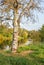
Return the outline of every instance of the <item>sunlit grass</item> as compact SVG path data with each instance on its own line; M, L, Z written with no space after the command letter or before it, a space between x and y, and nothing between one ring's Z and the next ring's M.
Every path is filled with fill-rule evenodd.
M44 43L36 43L38 44L34 43L36 44L32 44L28 46L19 47L17 51L17 53L21 53L23 50L23 52L26 51L31 50L35 52L29 53L25 56L24 54L24 56L18 55L11 55L11 52L9 51L4 52L4 55L2 51L2 53L0 53L0 65L44 65ZM8 55L9 52L9 57ZM6 56L6 54L7 54L7 55Z

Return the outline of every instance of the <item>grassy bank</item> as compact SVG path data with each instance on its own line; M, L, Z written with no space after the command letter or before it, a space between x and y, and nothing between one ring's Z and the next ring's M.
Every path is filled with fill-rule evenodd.
M43 52L44 50L44 42L37 42L39 43L34 43L33 45L33 43L27 46L23 46L22 48L22 46L18 48L17 52L19 52L19 53L26 50L30 50Z
M32 44L28 46L20 47L17 51L20 52L30 50L35 51L33 53L29 53L25 56L17 55L13 55L9 56L5 54L7 53L4 54L0 53L0 65L44 65L44 43L38 43L36 44ZM20 50L21 51L19 51L19 50Z
M13 56L5 56L1 54L0 55L0 65L44 65L44 58L37 57L35 54L35 53L31 54L30 54L25 57L23 56L16 56L16 54L13 58Z

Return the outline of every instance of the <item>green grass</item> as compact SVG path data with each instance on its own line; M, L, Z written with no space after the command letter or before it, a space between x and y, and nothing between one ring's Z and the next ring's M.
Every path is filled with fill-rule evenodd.
M0 65L30 65L30 63L28 59L24 57L20 56L5 56L1 54L0 55Z
M19 53L26 50L30 50L35 51L33 53L29 53L26 57L30 60L31 60L32 64L31 62L31 65L44 65L44 43L37 43L33 44L29 45L30 46L19 47L18 51Z
M43 59L38 57L34 56L34 54L32 54L28 56L25 57L21 56L15 56L17 55L13 56L7 56L0 54L0 65L44 65L44 57Z
M36 44L31 44L27 46L19 47L17 51L17 52L21 53L20 52L27 50L39 51L42 51L40 52L44 51L44 43L34 43Z
M20 47L19 47L17 51L20 52L27 50L31 50L35 52L31 53L30 53L25 56L22 56L20 55L21 56L17 55L12 56L14 55L10 56L7 55L6 57L6 53L4 54L0 53L0 65L44 65L44 43L36 43L38 44L34 43L36 44L32 44L28 46ZM8 52L7 51L7 53L8 53Z
M44 65L44 54L40 52L36 51L38 52L36 52L30 53L27 57L32 59L30 60L32 60L36 63L37 61L38 65Z

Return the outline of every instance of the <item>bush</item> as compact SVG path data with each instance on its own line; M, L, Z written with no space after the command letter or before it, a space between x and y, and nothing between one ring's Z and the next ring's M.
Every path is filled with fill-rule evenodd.
M23 51L31 49L28 47L30 46L25 46L23 47L19 47L17 50L18 54L19 53Z

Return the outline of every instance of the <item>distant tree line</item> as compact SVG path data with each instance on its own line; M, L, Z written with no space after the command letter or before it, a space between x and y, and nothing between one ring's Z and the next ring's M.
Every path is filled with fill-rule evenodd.
M30 39L32 39L33 42L44 42L44 24L41 29L37 31L33 30L32 31L28 31L24 29L21 29L20 27L19 32L18 41L18 45L23 44ZM8 45L11 46L13 38L13 28L9 28L5 25L4 24L0 25L0 48L3 48Z

